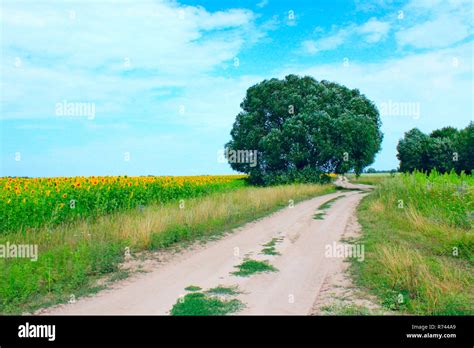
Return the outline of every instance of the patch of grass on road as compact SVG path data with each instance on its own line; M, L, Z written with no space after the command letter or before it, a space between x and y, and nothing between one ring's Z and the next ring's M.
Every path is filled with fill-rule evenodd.
M237 286L227 287L219 285L219 286L212 288L206 291L206 293L217 295L236 295L240 293L238 290Z
M345 197L345 195L340 195L342 196L338 196L327 201L320 205L317 210L319 211L313 217L313 219L318 220L323 220L326 214L325 210L329 209L338 199Z
M363 229L363 237L357 242L365 245L365 262L353 262L352 266L357 284L366 288L379 297L386 309L420 315L474 315L474 222L470 214L474 209L474 177L466 175L459 176L453 173L442 175L433 172L428 176L421 173L398 175L394 178L381 182L374 192L363 199L358 209L358 217Z
M344 192L359 191L359 192L364 190L361 189L359 188L344 188L339 186L335 188L339 192Z
M273 256L280 255L280 253L276 251L275 247L267 247L263 249L262 250L261 254Z
M246 260L241 264L235 267L239 269L238 271L234 272L232 272L233 275L240 276L248 276L255 273L268 272L276 272L277 270L274 266L270 265L268 261L260 261L248 259L249 260Z
M326 215L325 212L321 212L317 213L312 217L316 220L323 220L325 215Z
M170 312L171 315L176 316L216 316L229 314L241 310L244 306L242 302L236 299L228 300L224 300L198 292L194 292L184 296L184 298L179 299Z
M276 256L274 255L280 255L280 253L276 251L275 247L277 242L281 241L283 239L279 238L273 238L271 241L263 245L264 246L264 250L263 248L260 254Z
M198 291L202 290L202 288L198 286L192 285L188 286L184 289L187 291L195 292Z
M325 202L318 207L318 210L324 210L328 209L338 200L344 197L345 197L345 195L341 195L333 198Z

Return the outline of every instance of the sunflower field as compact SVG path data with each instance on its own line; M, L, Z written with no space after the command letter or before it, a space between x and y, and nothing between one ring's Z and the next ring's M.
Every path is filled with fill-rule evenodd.
M144 176L137 177L115 176L68 177L42 178L0 178L0 233L16 232L73 221L79 218L92 218L125 209L139 209L150 204L157 204L199 196L218 191L240 187L244 184L245 175L221 175L219 176Z

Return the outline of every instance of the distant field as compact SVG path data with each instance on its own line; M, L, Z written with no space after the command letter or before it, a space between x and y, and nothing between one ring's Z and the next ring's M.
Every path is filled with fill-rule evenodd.
M433 172L428 176L421 173L398 175L380 182L375 191L364 199L359 207L358 217L363 229L363 236L359 243L364 243L366 252L365 262L354 262L354 266L357 282L379 296L388 309L409 313L428 315L453 315L474 314L474 177L466 175L447 174L441 175ZM382 178L384 176L371 176L370 180Z

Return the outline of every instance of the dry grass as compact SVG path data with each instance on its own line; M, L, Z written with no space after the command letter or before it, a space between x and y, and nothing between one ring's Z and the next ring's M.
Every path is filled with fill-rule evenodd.
M437 260L424 256L418 251L397 246L382 246L375 252L374 257L380 265L379 274L380 278L385 278L391 289L403 289L402 296L407 296L407 298L403 298L403 302L411 301L411 307L414 312L421 312L436 313L447 302L451 299L453 294L462 294L466 288L470 286L469 278L464 275L459 269L453 268L453 264L444 260ZM423 305L411 300L423 299ZM465 303L463 307L467 312L469 304Z
M67 244L72 246L81 240L95 240L99 241L116 240L127 240L131 245L141 248L147 248L150 244L152 235L161 233L174 226L186 226L191 227L213 222L236 223L247 221L253 217L258 218L260 214L289 204L289 200L297 201L332 191L332 185L315 185L304 184L262 188L245 188L230 192L215 194L199 198L191 199L184 202L184 209L180 208L179 203L172 204L151 206L139 211L131 211L103 217L92 223L84 221L71 225L66 225L55 229L53 233L44 234L38 233L30 239L40 242L42 246L53 245L58 243Z

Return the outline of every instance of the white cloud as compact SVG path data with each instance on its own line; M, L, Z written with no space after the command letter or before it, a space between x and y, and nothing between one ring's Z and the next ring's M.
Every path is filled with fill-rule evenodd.
M263 8L268 5L269 1L270 0L260 0L262 1L258 2L256 6L259 8Z
M360 34L365 37L365 41L369 43L375 43L381 40L385 39L390 29L390 24L387 22L380 21L374 18L372 18L362 25L355 30Z
M347 26L333 31L331 34L316 40L307 40L303 41L302 46L303 51L310 54L314 54L323 51L334 50L356 38L361 39L367 43L372 44L385 39L389 33L390 25L388 22L380 21L375 18L371 18L366 22L358 26L353 24Z
M436 48L449 46L466 38L470 35L470 27L459 18L447 15L443 15L435 19L428 21L418 25L413 26L407 29L397 32L396 37L399 45L404 46L412 46L418 48Z
M242 47L247 37L261 34L255 29L253 12L247 10L235 9L210 13L201 7L181 6L174 2L145 0L137 2L119 2L111 6L107 2L65 4L58 2L56 7L52 7L50 2L39 2L28 6L28 11L21 7L22 3L15 4L10 2L3 5L2 21L3 33L2 48L6 55L14 52L30 56L38 63L41 56L47 62L54 60L57 64L66 65L70 68L109 68L114 64L121 66L125 58L129 58L133 66L156 69L162 72L200 72L208 70L228 59L232 58ZM225 28L224 34L216 32ZM71 17L71 10L75 16Z
M473 28L472 24L473 10L472 0L437 1L425 0L423 1L411 1L404 9L407 23L402 22L403 28L398 31L395 35L398 45L429 49L435 48L448 47L461 41L473 34Z
M3 35L1 45L3 62L0 68L2 93L3 119L46 119L54 117L54 105L61 100L95 102L97 111L97 122L101 122L101 117L148 117L155 112L161 116L176 109L165 109L161 100L150 100L161 93L192 97L192 92L203 94L204 88L211 88L216 94L217 101L220 91L212 88L215 79L211 76L214 71L231 65L242 49L265 37L265 30L272 30L271 23L265 23L260 30L255 23L256 17L251 11L243 9L210 12L201 7L183 6L174 1L158 0L142 0L138 2L126 1L114 2L113 6L107 2L56 2L54 7L50 2L37 2L29 4L8 2L2 5L2 25ZM201 120L208 120L213 127L212 117L219 118L225 111L225 104L220 115L217 110L201 112L207 114ZM223 93L234 83L240 83L229 78L223 87ZM143 102L151 101L153 110L144 109ZM16 57L21 60L21 66L15 66ZM195 81L200 81L202 88L196 88ZM157 87L161 88L160 92L153 92Z
M387 39L391 30L395 30L395 39L399 47L406 47L432 49L448 47L463 41L471 36L474 32L472 23L473 11L472 0L452 0L448 1L436 0L413 0L395 12L402 10L404 18L398 19L391 15L379 20L373 17L363 24L358 25L352 24L334 30L326 36L316 40L310 39L302 42L303 51L310 54L336 49L348 43L355 44L358 40L362 40L369 44L373 44ZM364 10L371 11L379 7L393 6L392 1L376 0L367 4Z
M303 42L303 48L307 53L314 54L322 51L333 50L337 48L342 45L350 34L349 30L342 29L338 31L334 34L327 36L317 40L307 40Z

